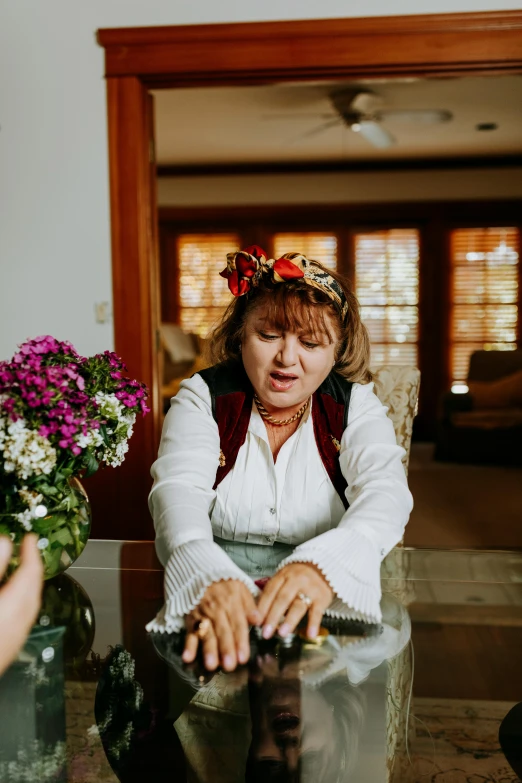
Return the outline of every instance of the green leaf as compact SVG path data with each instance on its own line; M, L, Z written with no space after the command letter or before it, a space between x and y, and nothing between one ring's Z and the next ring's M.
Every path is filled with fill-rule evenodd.
M109 447L110 445L110 441L107 432L107 428L105 424L101 424L100 427L100 433L103 439L105 446Z
M91 452L86 452L86 470L85 477L87 478L92 475L98 470L99 464L95 457Z
M67 527L62 527L57 531L49 535L49 541L52 545L57 542L63 546L70 544L73 540L71 533Z

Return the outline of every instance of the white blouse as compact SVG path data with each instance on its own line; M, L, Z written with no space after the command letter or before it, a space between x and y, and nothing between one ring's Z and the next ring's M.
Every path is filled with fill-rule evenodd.
M157 631L176 631L183 627L184 615L197 606L209 584L222 579L240 579L256 597L258 590L254 583L213 540L214 536L225 540L270 546L279 541L296 547L292 554L280 563L279 568L291 562L313 562L324 575L336 595L327 614L380 622L380 561L400 541L413 504L401 459L405 451L397 445L394 430L384 407L373 392L373 384L353 385L347 425L341 440L340 466L347 483L346 496L350 505L347 512L329 477L316 446L310 407L305 413L295 433L284 443L274 463L265 425L254 404L245 442L239 450L235 466L214 491L213 487L219 462L220 446L218 428L212 415L209 388L199 374L183 382L165 419L158 458L150 471L155 481L148 501L155 524L157 553L165 566L165 607L146 628Z

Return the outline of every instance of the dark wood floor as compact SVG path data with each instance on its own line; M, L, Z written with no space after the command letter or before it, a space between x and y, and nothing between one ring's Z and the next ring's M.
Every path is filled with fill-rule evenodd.
M415 660L414 695L425 697L514 701L522 701L522 627L478 625L460 625L420 622L413 622L412 636Z
M409 483L414 499L414 508L405 533L406 546L439 548L522 549L522 469L451 464L434 462L432 458L433 445L426 443L413 443L410 461Z

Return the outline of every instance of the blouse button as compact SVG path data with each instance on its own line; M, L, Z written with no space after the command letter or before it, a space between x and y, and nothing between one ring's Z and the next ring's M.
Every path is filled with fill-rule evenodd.
M270 514L275 515L276 513L276 508L270 508Z
M274 539L274 537L272 536L267 535L266 537L265 535L265 540L270 543L272 543Z

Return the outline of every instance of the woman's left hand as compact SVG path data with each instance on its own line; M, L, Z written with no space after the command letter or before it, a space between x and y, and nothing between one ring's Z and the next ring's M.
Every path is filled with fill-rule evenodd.
M268 640L278 628L280 636L284 636L294 631L301 619L308 613L307 635L310 639L317 637L323 613L334 598L334 593L323 575L312 563L292 563L284 567L268 581L259 601L258 609L263 627L263 637ZM311 600L310 605L299 597L300 592ZM282 616L285 621L280 625Z

